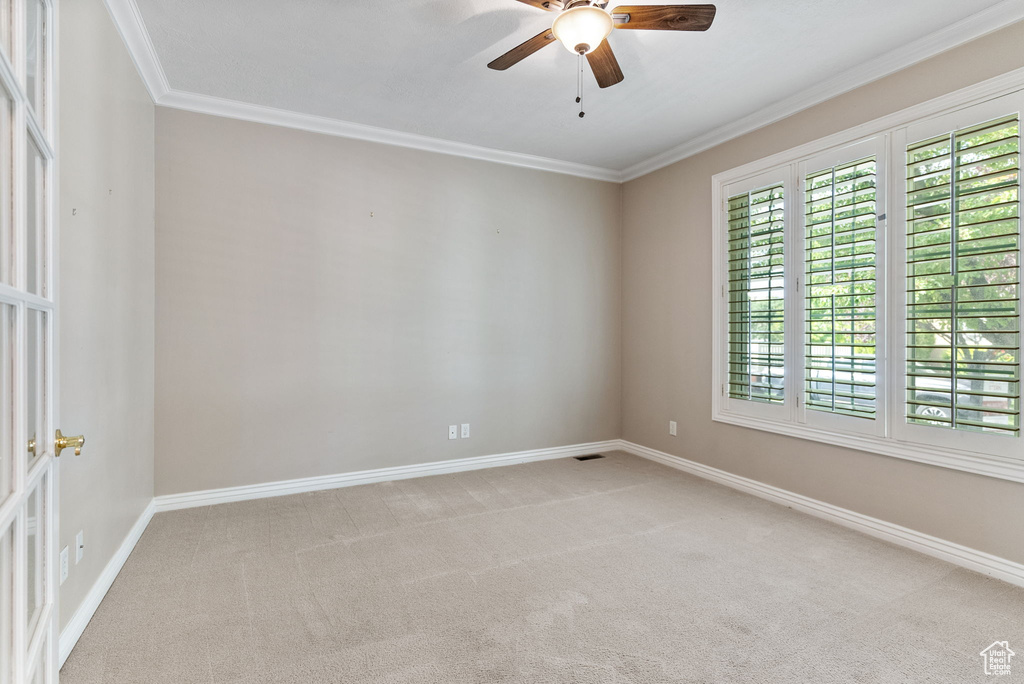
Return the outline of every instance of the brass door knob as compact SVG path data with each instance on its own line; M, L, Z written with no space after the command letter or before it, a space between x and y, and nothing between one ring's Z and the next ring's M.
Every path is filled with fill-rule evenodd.
M75 454L80 455L81 449L84 445L85 438L81 435L77 436L64 436L58 428L55 435L55 441L54 446L55 456L59 457L63 449L68 448L74 448Z

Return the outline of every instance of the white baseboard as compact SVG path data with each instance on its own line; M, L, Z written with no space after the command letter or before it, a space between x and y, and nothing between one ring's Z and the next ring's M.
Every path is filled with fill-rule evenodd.
M238 501L281 496L285 495L447 473L459 472L528 462L576 456L621 448L619 439L606 441L435 462L265 483L159 496L155 498L156 512L161 512Z
M154 515L155 510L154 501L150 502L136 521L119 548L106 566L65 628L61 631L59 639L59 663L62 667L115 579Z
M683 458L626 441L621 439L619 448L628 452L765 499L776 502L863 533L1010 583L1024 588L1024 565L892 523L878 519Z

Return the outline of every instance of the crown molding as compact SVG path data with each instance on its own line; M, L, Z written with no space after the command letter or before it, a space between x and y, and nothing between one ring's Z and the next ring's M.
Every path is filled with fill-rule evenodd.
M621 182L627 182L648 174L728 141L779 121L818 104L843 94L1024 19L1024 4L1016 0L1004 0L999 3L915 41L856 66L752 114L719 127L629 167L621 171Z
M126 46L140 76L155 104L171 90L135 0L103 0L116 28Z
M616 170L463 143L242 102L171 89L135 0L103 0L109 13L154 103L160 106L336 136L397 146L616 183L621 182L621 173Z
M204 95L172 90L156 101L159 106L248 121L279 126L317 133L390 145L485 161L615 183L621 182L621 174L616 170L496 149L323 117Z
M166 107L331 135L616 183L630 181L768 125L1016 22L1024 20L1024 5L1017 0L1005 0L918 40L845 71L755 113L719 127L622 170L612 169L490 148L243 102L171 89L135 0L103 0L155 104Z

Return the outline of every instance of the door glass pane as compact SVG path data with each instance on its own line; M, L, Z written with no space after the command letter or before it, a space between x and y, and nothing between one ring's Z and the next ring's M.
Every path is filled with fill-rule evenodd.
M2 43L4 52L9 58L10 54L10 34L11 20L14 3L10 0L0 0L0 43Z
M44 451L48 431L45 422L46 417L44 407L46 380L46 313L33 309L27 309L26 318L26 416L27 456L29 467Z
M44 543L45 529L43 512L46 480L44 476L29 497L26 510L26 609L27 621L26 644L31 641L40 614L44 605L45 591L45 564Z
M12 656L13 646L14 601L13 582L13 530L9 528L0 536L0 684L11 684L13 677L13 660Z
M45 63L45 8L41 0L26 0L26 91L30 103L40 119L43 118L45 71L47 67Z
M13 4L12 0L0 0L0 42L6 55L11 56L11 36Z
M4 502L13 490L13 435L15 422L13 417L14 395L14 373L15 307L7 304L0 304L0 505Z
M30 293L45 295L45 273L44 269L45 241L45 174L46 166L42 154L30 139L27 145L26 192L26 258L27 288Z
M12 178L13 148L13 103L6 91L0 88L0 282L13 284L14 260L12 218L11 210L13 193Z
M49 647L48 643L44 642L37 657L32 665L32 669L28 681L32 684L47 684L47 657L49 653Z

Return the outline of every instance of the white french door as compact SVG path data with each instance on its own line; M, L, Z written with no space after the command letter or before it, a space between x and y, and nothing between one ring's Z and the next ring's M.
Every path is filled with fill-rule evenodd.
M54 226L53 33L55 0L0 0L0 684L56 683L55 469L55 376L53 364L55 335Z

